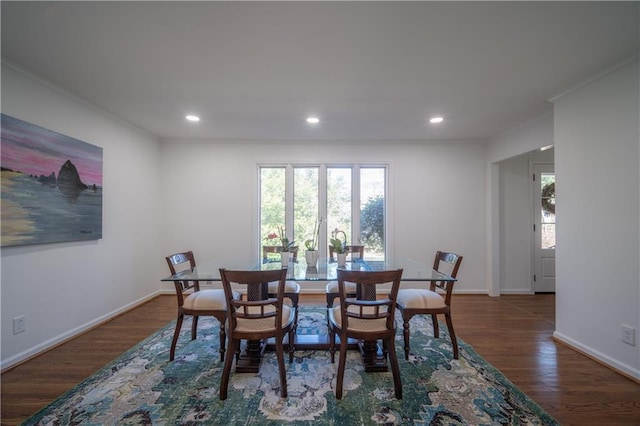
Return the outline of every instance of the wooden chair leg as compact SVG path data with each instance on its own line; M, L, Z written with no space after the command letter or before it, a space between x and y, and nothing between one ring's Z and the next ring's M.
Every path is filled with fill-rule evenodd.
M192 319L191 338L191 340L195 340L197 336L197 328L199 316L193 314Z
M327 323L327 328L330 335L331 331L331 326L328 313L332 308L333 304L334 297L335 297L333 293L326 293L327 313L326 317Z
M294 293L291 298L292 302L292 305L295 310L294 318L294 322L289 333L289 342L288 346L289 350L289 363L293 362L295 347L295 339L297 332L299 305L299 293Z
M290 329L288 333L288 345L289 359L289 363L293 362L295 347L296 330L296 326L294 324Z
M297 327L298 321L298 316L299 308L298 310L299 300L299 295L298 293L294 293L291 298L292 302L292 305L295 310L294 326Z
M226 341L226 337L225 324L223 320L222 322L220 322L219 336L220 348L220 362L224 362L225 358Z
M177 316L176 326L173 337L170 350L170 361L173 361L175 356L175 351L178 339L183 321L184 317L184 313Z
M390 362L392 371L394 384L394 388L396 399L402 399L402 386L400 373L397 356L394 339L394 337L390 337L390 342L386 345L388 349L389 361Z
M404 348L405 360L409 360L410 344L410 327L409 320L410 322L410 317L404 317L403 315L403 328Z
M329 339L330 349L329 347L330 355L330 360L332 364L335 363L335 354L336 350L335 345L335 330L331 327L329 327Z
M337 376L336 383L336 399L342 399L344 374L346 365L347 347L347 338L345 334L341 333L340 351Z
M326 293L326 297L327 309L329 309L332 307L335 296L333 293Z
M220 400L227 400L227 395L229 379L230 374L234 358L233 356L227 356L225 360L221 379L220 386L219 394ZM235 353L239 344L239 340L233 340L229 342L229 350L231 353Z
M432 323L433 323L434 336L435 338L439 338L439 326L437 316L436 314L431 314Z
M454 359L458 359L459 355L459 351L458 347L457 340L454 330L450 313L445 313L445 317L452 344L453 348L453 357Z
M280 379L281 393L282 398L287 398L287 392L286 373L284 361L284 353L283 336L276 336L276 353L279 372Z

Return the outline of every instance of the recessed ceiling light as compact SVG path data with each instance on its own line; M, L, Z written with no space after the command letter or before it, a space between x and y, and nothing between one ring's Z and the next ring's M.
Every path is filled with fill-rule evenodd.
M431 123L435 124L443 122L443 117L436 116L438 117L433 117L429 120L430 122Z
M184 118L189 121L196 122L200 121L200 117L193 115L188 115Z
M318 119L320 118L313 116L311 116L306 118L306 122L310 124L318 124L320 120Z

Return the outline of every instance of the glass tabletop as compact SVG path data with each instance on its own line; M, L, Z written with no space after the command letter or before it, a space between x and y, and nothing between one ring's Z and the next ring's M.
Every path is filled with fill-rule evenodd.
M409 258L400 258L393 261L385 261L354 259L348 261L341 268L351 270L371 271L382 270L403 269L402 281L456 281L452 277L433 270L431 266ZM195 268L179 272L175 275L165 277L160 281L190 280L207 281L220 281L219 267L230 269L272 270L282 268L280 261L272 260L267 260L253 265L240 265L227 262L220 262L212 261L202 263ZM316 266L308 266L303 257L295 262L289 261L287 279L298 281L329 281L337 279L338 261L327 259L319 259Z

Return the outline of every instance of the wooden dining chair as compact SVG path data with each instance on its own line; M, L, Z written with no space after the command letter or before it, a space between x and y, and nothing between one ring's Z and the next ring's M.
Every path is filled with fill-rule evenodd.
M284 303L284 292L287 269L267 270L238 270L234 271L221 268L220 273L228 307L227 324L228 346L231 353L239 353L241 340L261 341L270 338L275 339L276 354L280 377L281 397L287 397L286 374L284 360L284 336L288 335L288 342L295 342L295 308ZM226 400L228 391L228 386L233 360L238 357L226 356L220 386L220 400ZM278 288L276 297L267 297L268 282L278 282ZM237 299L233 295L234 287L246 287L246 300ZM289 344L289 362L293 361L293 344Z
M175 359L175 350L185 315L192 316L191 339L196 340L198 321L199 316L213 316L219 321L220 361L224 361L225 355L225 343L226 339L224 326L227 312L225 295L223 289L210 289L200 290L199 281L179 280L173 280L177 297L178 311L176 325L170 350L170 362ZM166 261L172 275L184 270L196 267L196 262L192 251L186 251L166 256ZM239 297L238 292L235 297Z
M365 245L345 245L345 253L351 254L353 260L356 256L361 259L364 258ZM335 261L335 251L334 246L330 245L328 246L329 252L329 257L330 261Z
M337 399L342 399L343 383L348 342L349 337L363 341L375 341L382 340L383 355L389 362L393 376L395 395L397 399L402 399L402 386L395 345L396 326L395 317L396 299L402 275L403 269L384 271L350 271L339 268L337 272L340 304L327 310L330 324L330 342L331 362L335 362L335 353L336 335L340 341L340 351L335 394ZM391 288L386 298L377 300L377 287L391 282ZM356 297L347 296L346 282L354 283L356 287Z
M300 286L296 281L286 281L284 295L284 297L290 299L294 308L296 308L296 314L299 302ZM282 253L282 246L270 246L262 245L262 252L263 262L267 262L269 253ZM278 282L273 282L269 284L269 297L276 297ZM292 261L297 262L298 246L293 246L289 249L292 253ZM295 322L297 325L297 317Z
M295 312L294 327L297 327L298 311L300 291L301 287L296 281L288 280L285 281L284 292L283 294L285 299L289 299L293 308ZM268 283L268 296L273 298L277 297L279 282L274 281ZM289 345L293 345L293 342L289 342Z
M327 306L329 308L333 305L335 300L338 296L338 284L335 280L327 283L325 290ZM365 245L348 245L344 248L347 253L351 253L353 260L355 256L360 259L364 259ZM347 290L348 294L355 294L355 284L351 283L347 283ZM329 245L330 261L336 260L334 258L334 248Z
M444 314L453 348L453 359L458 359L459 353L457 341L452 321L450 308L453 288L456 281L430 281L430 289L421 289L415 288L399 290L397 306L402 315L405 359L409 360L410 344L410 319L416 315L431 315L435 338L439 338L438 314ZM437 251L432 269L456 278L463 258L464 257L454 253Z
M282 251L282 246L272 246L262 245L262 254L263 262L267 261L269 253L275 253L280 254ZM296 263L299 249L298 245L290 247L290 251L292 254L292 260Z
M326 301L328 310L334 305L335 299L339 296L338 289L338 282L334 280L328 282L325 288ZM362 260L364 257L365 245L348 245L344 247L346 253L352 253L352 260L354 255ZM355 296L355 283L346 282L347 295ZM330 252L329 261L335 261L334 255L335 253L333 247L329 245L329 254ZM330 325L327 317L327 323L328 329L330 329Z

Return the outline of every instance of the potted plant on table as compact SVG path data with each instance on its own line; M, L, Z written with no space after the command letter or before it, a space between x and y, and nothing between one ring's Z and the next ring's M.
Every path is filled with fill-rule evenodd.
M313 238L309 239L305 241L305 249L306 247L305 258L307 267L314 267L317 265L318 257L318 252L317 247L319 235L320 225L323 219L321 218L315 220Z
M281 244L281 262L283 267L288 265L289 257L291 249L294 245L294 241L290 241L286 235L285 230L281 225L278 228L279 233L278 236L280 240Z
M346 263L346 255L347 257L346 248L346 233L336 228L332 233L332 237L330 240L330 244L337 256L338 262L338 266L344 266ZM337 235L342 234L343 240L339 239Z

